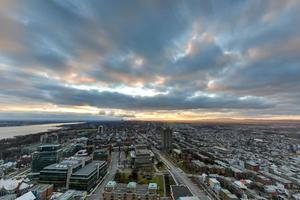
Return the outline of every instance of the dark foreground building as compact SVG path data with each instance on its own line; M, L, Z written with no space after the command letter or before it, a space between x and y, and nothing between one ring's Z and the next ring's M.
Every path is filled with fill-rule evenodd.
M33 153L32 158L32 164L31 168L32 172L38 172L44 168L45 167L52 164L57 163L61 160L62 156L62 150L61 145L57 144L45 144L39 146L36 152Z
M59 188L72 189L88 191L96 185L101 178L106 174L107 170L107 162L103 161L92 161L74 160L65 160L57 164L53 164L46 167L40 172L39 182L46 184L53 184L55 188Z
M103 178L107 171L107 163L103 161L93 161L77 171L71 175L70 182L70 188L72 189L89 191L90 190L95 186L98 181L99 180Z

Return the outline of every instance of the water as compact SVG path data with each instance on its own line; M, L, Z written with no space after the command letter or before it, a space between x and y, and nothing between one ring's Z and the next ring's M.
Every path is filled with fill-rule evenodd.
M56 130L62 128L57 126L68 124L76 124L74 123L54 123L52 124L46 124L32 125L18 126L4 127L0 127L0 140L6 138L12 138L15 136L26 135L30 134L34 134L42 132L45 132L49 130Z

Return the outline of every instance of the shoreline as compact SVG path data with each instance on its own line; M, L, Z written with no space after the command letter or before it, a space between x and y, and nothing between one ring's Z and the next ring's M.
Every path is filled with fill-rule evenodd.
M28 125L16 126L4 126L0 127L0 141L2 140L13 139L17 137L23 136L36 134L43 133L50 131L54 131L63 128L63 126L68 125L73 125L83 123L85 122L69 122L67 123L52 123Z

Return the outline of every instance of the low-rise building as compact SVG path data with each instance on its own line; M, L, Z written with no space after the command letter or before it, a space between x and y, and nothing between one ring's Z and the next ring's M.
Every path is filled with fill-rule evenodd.
M117 183L114 181L109 181L105 187L103 194L103 199L106 200L117 200L121 199L132 200L138 199L143 200L159 200L160 196L158 192L158 187L156 183L150 183L147 185L140 185L135 182L130 182L127 184Z
M215 190L213 191L218 192L221 188L220 182L215 178L209 178L208 181L208 183L212 190Z
M52 184L56 187L66 187L68 190L69 184L69 179L72 173L78 170L82 167L82 164L76 160L65 160L57 164L53 164L46 167L42 170L40 171L39 182L42 183L48 184Z
M257 171L255 172L259 171L260 167L258 166L260 165L252 161L247 161L245 164L245 168L250 170Z
M86 197L86 192L79 191L75 190L67 190L67 191L59 196L60 197L55 198L55 200L74 200L74 199L78 200L85 199Z
M229 190L225 189L221 189L219 193L219 197L223 200L238 200L238 197L230 192Z
M147 148L146 146L142 145L136 145L134 151L131 151L131 155L133 163L133 168L143 170L150 171L153 169L154 161L154 155L152 151L148 149Z
M49 198L51 195L53 191L53 185L51 184L38 184L36 185L32 188L29 190L38 198L36 199L43 200L49 199Z
M171 194L172 200L178 200L183 197L191 197L193 196L191 192L188 187L187 187L183 185L172 185L171 188Z
M73 173L72 174L70 178L70 188L72 189L88 191L92 189L101 178L106 174L107 170L107 163L104 161L93 161L80 169Z

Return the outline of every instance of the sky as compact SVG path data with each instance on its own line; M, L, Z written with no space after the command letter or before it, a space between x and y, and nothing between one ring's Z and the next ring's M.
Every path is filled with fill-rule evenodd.
M201 120L221 118L248 119L300 119L300 1L296 0L165 0L114 0L110 1L94 0L0 0L0 120L11 119L48 119L87 120L96 119L181 120Z

